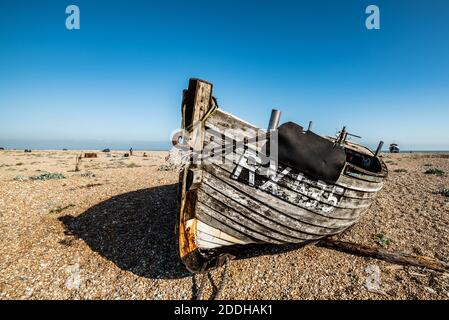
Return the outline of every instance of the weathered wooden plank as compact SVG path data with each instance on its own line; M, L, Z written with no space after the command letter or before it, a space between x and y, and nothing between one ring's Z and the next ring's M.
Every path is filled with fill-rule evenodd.
M239 132L239 130L235 131L232 129L226 129L226 130L213 127L206 127L204 138L204 145L203 154L209 156L215 153L215 157L214 161L223 161L222 155L226 154L237 157L235 160L239 160L239 152L234 152L237 150L244 150L249 149L256 153L263 153L268 138L263 130L254 130L250 129L245 131L245 133Z
M287 174L285 178L289 185L293 185L297 184L298 179L301 184L305 184L316 189L317 192L323 190L326 192L341 196L343 200L349 203L355 200L366 200L365 204L368 203L375 197L375 193L364 192L362 191L357 191L342 187L335 184L329 184L322 181L317 181L307 177L302 172L292 171ZM363 201L358 203L364 203Z
M350 166L346 166L344 173L345 174L352 178L355 178L363 181L370 182L379 183L383 183L385 177L370 175L360 172L356 170Z
M240 192L240 190L232 186L225 185L222 181L217 178L212 178L205 180L203 186L205 189L208 184L206 181L210 181L210 186L222 193L223 197L226 197L246 208L271 219L282 225L287 225L294 229L307 234L314 235L328 235L335 234L343 230L353 223L353 221L332 219L323 217L304 210L302 211L288 204L279 208L273 208L271 203L263 203L244 193Z
M203 233L217 238L232 244L243 244L246 242L227 234L221 230L212 227L198 220L197 225L197 231L199 231Z
M236 242L238 243L225 240L219 237L219 235L212 235L208 233L204 232L200 230L197 230L196 241L197 246L200 248L210 249L225 246L229 246L239 244L244 244L246 243L240 241ZM208 227L207 225L204 226Z
M240 240L246 243L262 243L265 242L260 240L242 232L241 231L228 226L227 224L223 223L212 216L208 214L210 210L202 210L206 207L198 202L198 206L196 208L196 213L195 215L199 222L202 222L207 225L220 230L227 234Z
M288 227L280 225L274 221L266 218L251 211L235 202L230 202L228 198L220 196L219 192L207 186L204 186L203 191L199 193L199 201L215 209L219 213L246 225L256 231L277 239L288 242L296 242L306 240L318 239L320 236L301 233Z
M261 236L265 237L264 241L271 243L274 241L280 243L298 242L298 239L281 234L264 225L255 222L243 215L236 212L235 210L220 203L216 200L208 196L204 193L200 192L198 202L213 210L210 212L213 217L222 222L235 229L242 230L241 228L244 227L250 235L262 239Z
M197 247L203 249L209 250L211 249L215 249L227 246L229 245L226 245L219 243L212 242L204 240L197 240Z
M221 180L227 184L242 190L245 193L263 203L270 203L271 207L280 208L281 203L286 203L292 205L293 207L289 208L289 212L299 212L298 215L303 214L303 211L308 211L316 215L332 219L347 220L353 221L358 219L368 208L368 207L353 209L339 208L321 203L317 201L312 201L303 198L295 192L278 185L276 186L277 190L276 194L275 194L257 189L239 181L235 180L230 177L229 172L216 165L203 165L203 169Z
M291 218L283 213L274 210L241 195L237 191L232 188L228 188L223 192L222 184L216 180L207 180L203 183L202 188L207 195L231 207L236 211L278 232L295 237L299 239L316 239L324 235L330 235L335 234L341 231L346 227L335 229L331 229L313 226Z
M302 177L301 183L309 185L311 187L342 195L346 198L355 199L371 199L375 197L376 193L383 185L383 183L379 183L367 182L362 180L358 181L354 181L354 186L348 184L348 181L352 181L352 177L348 176L343 181L347 183L343 185L335 184L328 184L308 178L303 173L291 170L285 178L293 180L291 183L295 184L299 173ZM219 141L214 140L210 141L214 134L206 131L205 140L206 152L211 150L214 155L210 157L206 157L204 160L205 163L215 163L221 166L227 167L230 165L237 165L241 158L245 153L245 149L241 144L237 144L235 149L233 151L231 148L227 147L226 153L221 153L222 145L221 140ZM256 148L253 144L249 144L245 147L255 152ZM233 141L229 136L225 136L226 141ZM260 145L257 150L260 151Z
M216 208L209 207L208 205L198 200L197 203L197 207L199 208L200 212L204 213L218 221L222 224L225 225L234 230L236 230L242 233L250 236L262 242L269 243L276 243L280 244L284 243L288 243L288 241L281 241L268 235L263 234L260 230L254 230L254 225L251 225L251 228L247 226L240 221L240 223L233 218L228 217L223 215L218 212ZM201 220L201 215L199 215L199 219ZM230 233L231 235L235 236L234 234Z
M390 251L383 248L371 247L366 245L334 240L332 239L326 239L318 243L318 246L336 250L343 252L361 256L373 258L397 264L408 266L414 266L444 272L449 271L449 263L434 258L423 256L415 256L407 253Z
M337 208L348 209L356 209L369 207L372 202L373 198L360 198L348 197L345 192L346 190L338 186L330 187L333 185L326 185L323 181L322 183L318 182L314 184L303 181L305 180L312 181L299 174L294 180L292 175L288 175L279 181L279 185L307 197L312 201L316 200L324 204L333 206ZM343 189L343 193L338 193L339 189Z
M312 201L317 201L325 205L332 206L336 208L349 209L357 209L369 207L372 203L372 199L363 199L349 198L344 195L344 189L340 187L328 185L323 182L313 182L302 174L301 173L293 174L290 171L277 182L278 185L285 188L290 197L295 197L295 195L300 195L305 197ZM226 162L217 164L218 167L228 172L229 176L232 176L235 171L237 164L232 164L231 160ZM245 177L239 179L248 185L250 184L247 178ZM276 175L283 171L282 167Z
M369 182L365 181L342 174L337 181L336 184L337 185L354 190L366 192L370 192L374 193L377 192L382 189L383 185L383 183L379 183Z
M325 217L308 210L303 209L290 203L276 198L271 195L261 191L255 192L249 192L251 188L231 179L224 181L221 178L219 169L215 166L205 167L203 184L207 184L207 181L210 181L212 186L218 189L226 196L231 197L245 207L250 207L268 216L271 212L275 212L276 218L282 219L281 214L299 222L308 225L310 229L306 232L313 234L323 234L327 233L321 228L335 229L329 233L338 232L356 222L357 218L348 220ZM300 225L295 226L299 228Z
M219 131L223 133L229 132L235 137L254 137L256 132L259 135L265 134L265 130L263 130L254 125L235 116L222 110L218 109L214 113L205 123L206 128L212 128Z
M226 246L233 245L233 243L229 242L219 238L212 235L210 235L199 230L197 230L197 234L196 241L198 246L201 247L200 242L207 243L212 243L218 246Z
M196 91L194 92L193 117L192 121L193 127L193 131L190 137L189 145L192 147L195 152L202 152L204 145L204 129L202 125L200 125L203 118L209 109L210 105L210 101L212 97L212 85L206 82L200 81L195 81L196 87Z

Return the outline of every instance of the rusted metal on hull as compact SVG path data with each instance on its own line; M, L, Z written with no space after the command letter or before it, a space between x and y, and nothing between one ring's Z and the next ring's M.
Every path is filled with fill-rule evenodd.
M179 212L177 232L178 232L178 240L179 252L182 259L192 252L196 249L195 243L196 225L194 215L194 206L196 201L192 201L195 195L187 191L187 181L189 168L185 168L180 175L180 182L181 190L179 202Z
M180 258L191 272L203 272L219 266L224 262L226 256L233 257L242 246L252 244L272 244L305 243L318 240L323 237L339 233L356 223L371 205L377 193L382 187L388 172L382 160L365 147L347 142L342 145L348 157L337 180L328 182L309 176L297 169L281 164L273 169L271 165L251 164L249 160L255 158L268 142L260 137L267 136L266 132L221 110L215 110L216 103L212 95L212 84L191 78L188 89L183 96L183 126L191 133L188 140L190 151L207 153L200 164L189 163L180 176L178 235ZM236 136L240 137L243 144L236 143ZM357 163L365 163L364 168Z

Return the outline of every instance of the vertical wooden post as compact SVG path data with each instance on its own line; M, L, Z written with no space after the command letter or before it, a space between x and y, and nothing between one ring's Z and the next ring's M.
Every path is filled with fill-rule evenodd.
M187 128L203 118L204 114L208 111L210 106L210 102L212 98L212 91L213 85L210 83L199 79L195 79L191 78L189 82L188 90L184 90L183 95L182 109L183 121L183 128Z
M182 127L189 132L189 138L187 142L190 148L193 152L193 163L188 164L184 169L180 176L181 191L177 231L178 233L178 243L180 256L188 268L195 269L199 266L195 266L198 262L195 257L196 247L196 221L195 216L196 192L196 188L201 182L201 175L195 174L198 172L195 160L201 155L204 143L204 125L202 121L212 105L212 84L202 80L196 79L190 79L188 90L183 92L182 111Z
M75 171L76 172L80 171L79 166L81 162L82 156L83 155L78 155L80 156L76 156Z
M212 93L212 89L213 87L211 83L197 79L189 79L189 89L184 93L182 111L183 109L183 128L191 132L191 137L188 143L194 152L201 152L203 146L204 128L202 128L201 122L207 112L208 112L211 105Z

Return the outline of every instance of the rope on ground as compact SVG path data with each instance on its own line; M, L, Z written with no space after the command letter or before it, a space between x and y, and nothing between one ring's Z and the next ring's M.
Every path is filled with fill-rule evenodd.
M230 260L228 256L226 256L225 259L224 267L222 275L222 279L220 284L216 291L215 295L211 297L211 300L215 300L218 299L222 292L228 280L229 274L229 268ZM210 276L210 272L207 272L202 275L200 286L195 297L196 300L201 300L203 293L207 277Z
M208 273L204 273L202 276L201 282L196 296L196 300L201 300L207 276Z
M224 269L222 275L222 279L220 284L214 297L213 298L214 300L218 299L225 285L228 280L229 272L229 262L230 260L228 256L226 256L225 259Z

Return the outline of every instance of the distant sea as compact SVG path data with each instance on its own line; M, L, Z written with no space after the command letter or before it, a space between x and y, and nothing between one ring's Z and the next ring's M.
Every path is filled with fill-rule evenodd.
M449 153L449 150L402 150L398 153ZM388 149L381 152L389 153Z
M122 151L132 149L138 151L138 150L155 151L168 151L171 147L170 141L104 141L100 140L84 141L79 141L69 140L65 141L49 140L32 141L16 140L4 140L0 139L0 147L7 149L11 149L22 150L26 149L39 150L60 150L64 149L73 150L102 150L108 148L112 150Z
M22 150L26 149L39 150L60 150L64 149L73 150L102 150L108 148L112 150L123 151L129 150L131 147L135 150L158 151L166 151L170 150L172 146L170 141L118 141L96 140L16 140L0 139L0 147L7 149L11 149ZM424 150L416 148L418 150L400 150L400 153L449 153L449 150ZM368 147L372 147L371 150L375 150L376 146L367 145ZM382 153L389 153L388 149L383 149Z

